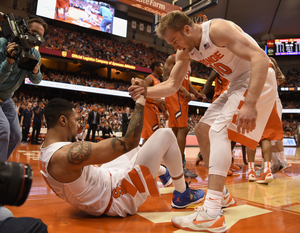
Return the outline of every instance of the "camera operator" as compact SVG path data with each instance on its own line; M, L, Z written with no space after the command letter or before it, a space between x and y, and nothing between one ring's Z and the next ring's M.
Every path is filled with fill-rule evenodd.
M40 54L34 47L34 45L29 44L30 49L29 53L39 60L33 70L28 72L27 70L19 69L17 65L19 58L13 60L16 51L14 50L19 46L14 42L10 43L4 38L0 38L0 161L6 161L17 146L21 140L21 132L17 113L15 109L13 100L11 98L16 90L20 87L24 80L27 72L30 81L36 84L41 82L42 78L42 75L39 69L40 65ZM38 33L43 37L49 26L39 17L27 20L30 29L29 34Z

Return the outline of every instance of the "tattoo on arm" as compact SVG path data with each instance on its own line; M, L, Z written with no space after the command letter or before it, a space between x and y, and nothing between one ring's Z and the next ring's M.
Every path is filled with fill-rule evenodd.
M132 116L125 136L121 138L113 138L111 144L114 150L119 150L119 146L121 146L122 153L125 153L131 150L137 146L140 140L142 130L143 126L144 112L144 106L140 105L141 104L136 104L136 106Z
M81 163L89 158L91 153L91 148L92 144L89 142L75 142L69 150L68 153L67 157L70 164L71 163L77 165L81 164Z

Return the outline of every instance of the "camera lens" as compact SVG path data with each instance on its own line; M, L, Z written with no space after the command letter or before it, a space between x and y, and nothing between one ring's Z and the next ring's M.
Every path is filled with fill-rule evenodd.
M0 205L8 205L19 206L23 204L26 200L28 196L31 187L33 174L32 169L30 165L26 164L11 162L0 162Z

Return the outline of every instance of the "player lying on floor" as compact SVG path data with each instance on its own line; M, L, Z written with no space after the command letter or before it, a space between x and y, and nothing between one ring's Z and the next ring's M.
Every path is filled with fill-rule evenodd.
M110 216L120 216L124 217L128 214L135 214L142 203L146 200L147 196L160 196L154 177L158 175L166 182L172 178L175 189L173 194L172 207L177 208L183 208L201 202L205 196L203 191L189 188L184 179L181 156L177 141L171 129L160 129L149 139L142 148L138 147L142 129L145 98L141 96L137 101L126 135L121 138L111 138L95 143L83 141L75 143L75 138L79 126L77 113L71 103L63 99L52 99L45 108L45 115L48 127L47 135L41 148L40 157L40 170L47 183L58 196L75 207L89 214L97 216L104 214ZM163 161L169 170L159 164ZM94 166L95 163L102 166Z

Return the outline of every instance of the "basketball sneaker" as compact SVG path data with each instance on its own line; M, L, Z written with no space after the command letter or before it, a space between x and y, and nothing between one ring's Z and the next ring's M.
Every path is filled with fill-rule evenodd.
M263 184L267 184L273 181L273 176L269 168L266 172L261 173L261 174L257 180L255 181L258 183Z
M279 162L275 164L272 164L271 169L272 174L275 174L280 171L285 169L285 165L281 162Z
M192 172L188 169L187 169L185 165L183 168L183 173L185 178L194 178L198 177L198 174L196 174Z
M164 186L165 187L166 187L170 186L173 182L168 170L167 167L164 166L166 169L166 173L163 175L159 176L159 178L161 182ZM160 165L162 166L164 165Z
M257 180L257 177L255 171L251 169L249 173L248 174L248 181L252 182Z
M197 165L204 160L203 159L201 152L199 152L196 158L196 165Z
M198 190L194 189L193 189L187 186L187 189L182 193L177 192L179 191L174 190L173 195L171 206L174 208L181 209L185 208L193 204L197 204L201 202L204 198L205 194L203 190L199 189Z
M228 176L232 176L233 174L233 170L232 172L229 168L227 175Z
M234 172L234 171L238 171L241 170L241 167L238 166L233 164L234 163L231 163L230 170Z
M262 172L263 174L264 167L262 167L256 171L256 175L258 178L261 174Z
M191 231L197 231L214 232L212 233L221 232L226 232L227 230L227 226L225 221L225 217L224 215L220 215L215 218L209 216L207 213L205 206L201 206L194 210L197 212L186 216L176 217L172 217L172 224L176 227L184 230Z
M225 208L230 206L234 204L235 204L235 200L234 199L230 193L228 189L226 189L226 194L223 194L222 203L222 208Z

